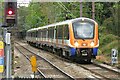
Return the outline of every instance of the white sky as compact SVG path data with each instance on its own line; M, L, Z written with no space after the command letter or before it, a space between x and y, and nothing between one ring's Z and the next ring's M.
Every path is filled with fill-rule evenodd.
M26 6L26 8L31 0L17 0L17 5L20 6Z
M20 2L24 3L28 3L32 0L17 0L17 2L19 2L22 3Z

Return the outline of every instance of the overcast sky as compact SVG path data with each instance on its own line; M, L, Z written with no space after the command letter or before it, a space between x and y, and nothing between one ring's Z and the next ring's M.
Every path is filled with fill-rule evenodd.
M20 6L26 6L26 8L31 0L17 0L17 5ZM26 3L26 4L25 5L25 3Z
M17 0L18 3L28 3L32 0Z

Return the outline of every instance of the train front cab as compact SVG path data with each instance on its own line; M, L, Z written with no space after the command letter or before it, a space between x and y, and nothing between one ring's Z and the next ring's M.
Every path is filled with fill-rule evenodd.
M91 62L91 59L96 57L97 55L98 48L99 44L98 35L98 24L94 21L90 19L91 20L85 19L81 19L79 20L74 22L70 24L70 29L69 27L70 34L69 32L70 36L70 43L71 47L70 50L70 54L71 56L76 58L80 60L84 60L88 62Z

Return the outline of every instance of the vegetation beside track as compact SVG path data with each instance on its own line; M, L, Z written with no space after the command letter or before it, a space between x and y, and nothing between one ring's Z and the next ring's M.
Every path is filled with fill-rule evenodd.
M119 41L120 37L116 35L112 34L111 34L101 26L99 28L100 33L99 31L99 34L100 44L98 52L97 60L101 62L104 62L108 64L111 64L111 50L113 49L117 49L119 53L120 49ZM120 67L120 57L119 59L120 55L118 52L118 64L117 64L114 66Z

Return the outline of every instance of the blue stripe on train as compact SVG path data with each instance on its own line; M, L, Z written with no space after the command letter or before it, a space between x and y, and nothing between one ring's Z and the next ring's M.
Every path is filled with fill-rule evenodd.
M71 56L74 56L76 51L76 48L70 48L70 52Z
M93 55L97 56L98 48L93 48Z

